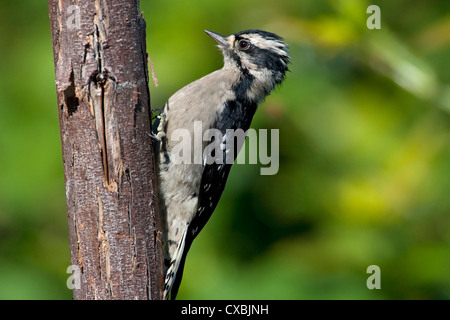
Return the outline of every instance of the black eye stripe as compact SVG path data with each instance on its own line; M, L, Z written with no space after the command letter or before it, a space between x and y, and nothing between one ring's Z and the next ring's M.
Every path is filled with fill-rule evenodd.
M259 65L270 70L279 70L284 72L287 71L287 60L283 57L276 54L272 51L268 49L262 49L255 46L254 45L251 55L249 55L249 58L252 63Z

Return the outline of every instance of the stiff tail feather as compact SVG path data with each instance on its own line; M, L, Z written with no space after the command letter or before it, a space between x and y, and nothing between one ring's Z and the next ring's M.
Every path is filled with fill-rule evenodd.
M176 279L178 270L179 270L180 264L183 259L184 249L185 251L186 237L188 229L187 226L184 231L181 239L174 254L166 273L165 280L163 297L166 301L168 299L172 289L172 287Z

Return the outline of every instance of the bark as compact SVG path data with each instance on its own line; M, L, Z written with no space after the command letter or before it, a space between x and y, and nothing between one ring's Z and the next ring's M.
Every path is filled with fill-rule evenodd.
M145 22L140 13L138 0L48 0L53 43L57 96L64 167L71 261L81 272L81 287L74 290L74 299L162 299L163 264L156 182L155 164L150 134L151 120L145 33Z

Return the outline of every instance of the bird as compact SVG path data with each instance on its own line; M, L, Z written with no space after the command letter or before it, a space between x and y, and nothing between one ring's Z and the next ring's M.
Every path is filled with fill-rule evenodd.
M248 131L258 106L285 78L291 60L288 51L288 46L281 37L273 33L256 29L242 31L226 36L205 29L206 34L216 41L218 47L223 55L223 67L187 85L172 95L167 101L152 127L154 135L157 140L156 156L157 160L159 201L161 217L165 273L163 298L175 300L179 289L187 254L194 239L204 227L214 211L223 193L230 170L243 142L236 142L236 137L231 134L235 130Z

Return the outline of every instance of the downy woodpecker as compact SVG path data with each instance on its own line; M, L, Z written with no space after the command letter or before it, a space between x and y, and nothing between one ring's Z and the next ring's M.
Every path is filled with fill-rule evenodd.
M192 242L207 222L217 205L225 186L229 172L242 144L235 146L235 137L230 135L230 129L247 131L259 103L279 84L284 80L290 60L286 44L282 42L282 38L272 33L259 30L245 30L226 37L210 31L205 32L216 41L224 57L224 67L189 84L170 97L154 127L154 131L159 141L158 152L159 190L162 219L165 267L164 299L175 299L180 285L186 256ZM196 134L200 136L200 143L196 143ZM208 144L213 144L214 148L208 148Z

